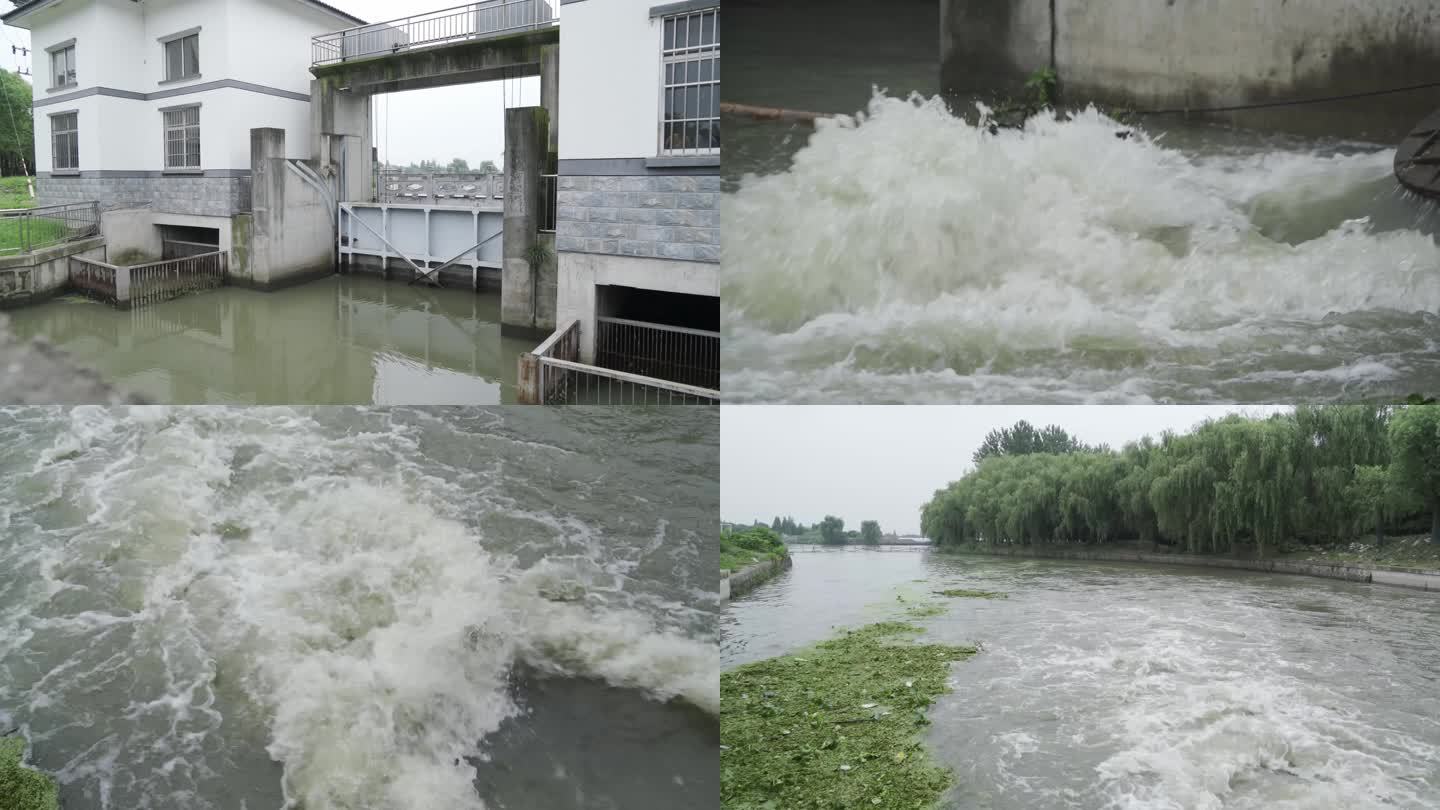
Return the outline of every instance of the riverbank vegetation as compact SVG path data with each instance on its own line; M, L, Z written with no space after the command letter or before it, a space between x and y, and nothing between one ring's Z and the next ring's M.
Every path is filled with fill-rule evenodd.
M721 531L721 554L720 565L722 570L737 571L750 565L769 560L778 560L788 555L788 551L778 534L763 526L756 526L745 530L736 532Z
M24 738L17 735L0 737L0 810L58 810L58 790L55 781L41 772L28 768L23 764L26 742Z
M853 543L880 545L886 538L878 521L866 520L861 522L859 530L846 530L844 519L833 515L827 515L821 521L809 526L798 522L792 517L775 517L768 527L787 542L838 545ZM766 525L757 521L756 526Z
M1357 533L1372 533L1381 548L1390 533L1429 529L1432 543L1440 544L1440 405L1300 407L1293 412L1259 419L1236 415L1206 422L1187 433L1148 437L1115 450L1062 442L1059 427L1038 431L1023 423L1009 430L1013 436L1053 435L1050 443L997 439L997 450L976 453L974 470L934 494L922 509L922 532L943 547L971 544L1097 544L1128 540L1194 553L1271 555L1301 543L1334 544L1351 541Z
M945 692L950 663L974 655L974 647L905 643L902 638L920 632L915 625L885 621L855 630L797 653L742 666L721 675L721 804L727 810L866 808L909 810L931 807L951 783L950 773L932 762L922 747L919 732L929 722L924 713L935 697Z

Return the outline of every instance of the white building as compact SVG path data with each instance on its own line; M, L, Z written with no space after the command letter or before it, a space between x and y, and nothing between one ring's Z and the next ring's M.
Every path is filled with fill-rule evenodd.
M131 234L139 224L150 252L158 252L162 234L231 248L231 218L250 208L251 128L272 127L286 129L286 157L311 158L311 37L364 22L317 0L20 0L2 22L30 31L33 51L35 146L40 204L96 200L106 209L142 208L143 213L129 219Z
M596 362L597 318L613 317L719 332L719 202L720 182L719 81L719 0L693 0L664 4L648 0L562 0L557 222L557 324L579 319L583 361Z

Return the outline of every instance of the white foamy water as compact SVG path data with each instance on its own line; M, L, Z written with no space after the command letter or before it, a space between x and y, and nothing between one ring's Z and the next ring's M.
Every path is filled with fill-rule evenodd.
M730 401L1268 402L1404 395L1440 387L1440 250L1433 237L1434 209L1399 192L1390 174L1393 151L1377 147L1313 150L1217 140L1209 149L1173 148L1141 131L1118 139L1122 126L1091 109L1061 123L1048 114L1030 120L1024 131L989 132L950 115L940 101L876 96L862 118L822 122L787 172L748 178L722 200L726 236L722 268L725 345L723 386Z
M1435 689L1440 663L1440 601L1434 594L1298 577L1155 567L955 557L915 550L889 553L825 552L798 555L792 572L726 608L723 645L727 665L773 655L828 636L834 627L906 616L894 593L922 594L943 585L1005 592L1007 600L948 600L942 616L920 620L927 640L981 644L982 653L951 668L951 691L932 707L925 743L934 757L955 771L955 785L941 808L1007 810L1430 810L1440 795L1440 696Z
M513 679L517 665L550 677L593 679L649 697L718 712L713 525L717 504L714 416L494 411L83 408L0 412L0 726L17 725L31 738L42 767L58 772L68 800L99 808L301 807L312 810L484 808L476 789L477 769L528 767L495 759L485 740L507 722L523 724L527 709Z

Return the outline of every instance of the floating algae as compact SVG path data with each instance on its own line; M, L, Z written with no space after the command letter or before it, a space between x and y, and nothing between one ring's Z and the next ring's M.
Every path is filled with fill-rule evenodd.
M951 783L951 774L929 760L916 731L929 722L924 713L935 697L945 692L950 663L974 655L974 647L901 643L896 637L920 632L920 627L898 622L882 622L844 633L796 656L783 656L746 665L721 674L721 801L725 808L799 808L868 807L910 810L931 805Z
M39 771L28 768L22 763L27 742L19 736L0 737L0 810L58 810L57 785L51 777Z

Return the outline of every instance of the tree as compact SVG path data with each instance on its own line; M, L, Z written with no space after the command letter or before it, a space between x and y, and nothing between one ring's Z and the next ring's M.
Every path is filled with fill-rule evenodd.
M1083 451L1089 448L1054 424L1039 431L1024 419L1011 427L992 430L972 456L972 460L977 466L987 458L1005 455L1020 455L1040 453L1060 454Z
M881 540L881 530L878 521L868 520L861 522L860 536L863 543L871 545L878 545Z
M843 544L845 540L844 520L832 515L828 515L818 524L823 543L829 544Z
M1388 435L1395 480L1404 488L1418 497L1431 517L1431 543L1440 545L1440 406L1421 405L1404 407L1398 411L1390 422Z
M1361 527L1382 537L1387 527L1406 527L1422 516L1430 518L1433 539L1440 536L1440 406L1403 407L1347 406L1300 407L1293 412L1255 419L1237 415L1209 421L1184 434L1167 433L1126 445L1119 453L1103 447L1073 450L1078 444L1060 429L1036 431L1026 425L991 433L979 463L963 477L936 491L921 511L921 531L938 544L1079 544L1126 540L1177 545L1191 553L1230 553L1250 547L1263 557L1295 540L1349 538ZM1069 452L1034 451L1069 447Z
M17 74L0 70L0 101L7 109L0 112L0 169L6 177L35 173L32 103L32 86Z
M484 160L473 171L484 174L502 174L501 170L492 160Z
M1377 547L1384 547L1384 523L1391 515L1396 504L1395 491L1392 482L1389 468L1377 465L1357 465L1354 471L1355 475L1348 489L1346 501L1354 511L1356 527L1368 523L1368 528L1373 528Z
M457 157L450 162L446 168L446 171L458 173L470 171L468 163L465 159Z

